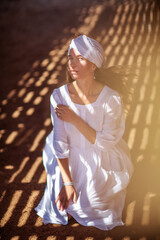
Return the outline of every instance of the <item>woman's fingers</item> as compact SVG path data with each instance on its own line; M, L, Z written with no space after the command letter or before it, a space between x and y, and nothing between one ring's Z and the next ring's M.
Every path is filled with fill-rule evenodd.
M56 109L55 107L55 112L57 116L57 117L64 121L70 122L72 118L72 114L73 112L68 106L62 105L57 105Z
M67 209L70 201L66 200L62 200L60 201L59 199L57 206L59 210L64 211L62 210Z
M58 112L67 112L72 110L67 106L65 105L57 105L56 110Z
M62 113L64 111L61 109L56 107L55 110L56 113Z
M55 112L58 118L60 118L62 116L62 112L58 109L55 109Z
M65 110L64 106L65 107L64 105L57 105L56 109L55 107L55 112L58 118L59 117L60 118L64 112Z
M68 106L60 104L58 104L57 107L59 109L63 109L61 110L68 108Z
M55 201L56 206L58 202L60 197L58 196L60 195L58 195Z
M67 201L65 205L64 209L67 209L69 205L70 201Z
M56 110L57 112L61 112L65 111L68 107L64 105L57 105Z
M60 199L59 195L55 202L55 204L56 204L58 209L63 211L64 210L65 200L61 199Z
M69 204L69 202L66 198L60 197L60 194L59 194L56 199L55 201L55 205L56 204L58 209L63 211L63 210L67 208Z
M73 202L76 203L77 201L77 193L75 191L73 197Z
M77 201L77 194L75 190L72 186L66 186L68 187L63 187L60 192L55 201L55 205L56 204L58 209L62 211L65 209L67 209L71 200L73 200L74 203L78 202Z

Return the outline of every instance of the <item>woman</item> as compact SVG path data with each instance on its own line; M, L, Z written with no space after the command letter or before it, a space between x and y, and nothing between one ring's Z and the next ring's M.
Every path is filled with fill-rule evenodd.
M43 153L43 160L45 168L47 172L47 185L42 199L36 209L38 215L42 217L44 223L68 224L68 215L71 215L76 221L85 226L93 226L103 230L109 230L118 225L123 225L121 217L125 199L125 192L133 170L127 145L122 138L125 126L123 109L119 93L96 79L95 76L97 69L101 69L105 64L105 59L103 50L100 44L96 41L84 35L81 35L71 41L68 52L68 72L73 81L54 90L51 96L51 114L52 122L54 126L53 130L47 138L45 147Z

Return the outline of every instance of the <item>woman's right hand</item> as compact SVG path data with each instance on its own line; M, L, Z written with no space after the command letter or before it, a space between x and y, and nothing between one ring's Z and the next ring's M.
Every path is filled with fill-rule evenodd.
M63 186L55 201L55 203L57 206L59 210L64 211L62 210L67 209L69 204L72 199L75 204L77 201L77 194L75 189L74 186Z

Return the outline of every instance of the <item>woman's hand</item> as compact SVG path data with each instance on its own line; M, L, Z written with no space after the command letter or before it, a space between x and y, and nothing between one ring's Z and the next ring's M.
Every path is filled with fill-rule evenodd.
M74 124L78 116L76 114L71 108L65 105L57 105L56 109L55 107L55 112L58 118L64 121Z
M93 144L95 143L96 137L96 130L89 126L87 122L86 122L80 117L69 107L65 105L57 105L56 109L55 107L55 112L58 118L62 120L70 123L73 124L86 139Z
M63 186L55 201L55 203L57 206L59 210L64 211L62 210L67 209L69 204L72 199L75 204L77 200L77 194L75 189L74 186Z

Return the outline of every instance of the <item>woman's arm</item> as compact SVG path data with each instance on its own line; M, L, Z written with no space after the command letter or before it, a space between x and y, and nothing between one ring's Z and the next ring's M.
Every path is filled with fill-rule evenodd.
M68 182L72 182L72 180L70 174L68 160L69 152L67 136L64 126L64 122L58 118L56 114L54 109L57 107L57 104L61 104L61 100L58 93L56 89L55 89L50 99L51 107L51 116L53 127L53 141L54 153L57 159L57 160L60 170L63 182L64 183ZM63 210L67 208L71 200L73 199L73 202L76 202L77 198L76 190L75 190L74 186L62 186L61 190L57 197L55 201L55 204L57 204L58 209L63 211Z
M78 116L77 115L77 119L74 122L75 127L82 133L87 140L93 144L95 143L96 137L96 131L86 123L83 119Z
M105 105L104 110L104 117L102 129L101 131L97 131L90 126L81 118L74 113L74 111L67 106L62 105L58 105L58 107L55 111L59 119L68 122L72 124L83 134L85 138L93 144L94 144L99 148L100 148L104 151L108 151L108 149L112 148L121 138L123 135L125 127L124 119L124 115L122 110L122 106L120 96L115 94L116 95L111 95ZM96 119L93 119L93 121L96 121ZM98 121L98 115L97 117L97 121Z
M96 137L96 131L91 127L81 118L71 109L67 106L63 105L57 105L59 106L55 109L56 115L57 113L58 118L62 120L70 123L74 125L85 137L85 138L93 144L95 143Z
M69 204L72 199L74 203L77 201L77 194L73 184L68 186L63 186L55 201L55 204L57 204L58 209L64 211L62 210L67 209ZM72 181L72 180L69 169L68 158L63 158L65 159L57 159L59 167L60 167L61 176L62 176L63 183L71 183Z

